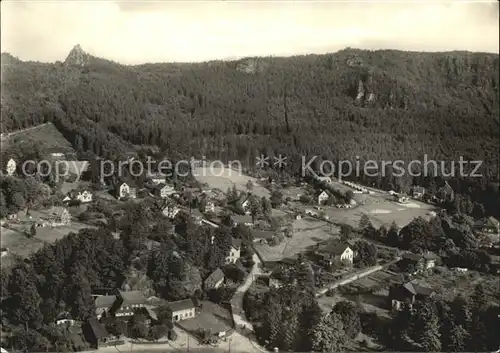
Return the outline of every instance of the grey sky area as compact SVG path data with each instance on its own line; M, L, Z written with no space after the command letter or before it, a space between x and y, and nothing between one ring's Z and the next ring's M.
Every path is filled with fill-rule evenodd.
M200 61L251 56L284 55L332 52L346 47L435 51L463 50L499 53L499 10L497 2L465 2L461 1L435 2L375 2L322 2L308 1L296 2L276 1L272 2L258 1L183 1L145 2L77 1L38 2L1 1L1 50L12 54L24 60L50 61L63 60L73 45L80 44L88 53L127 64L137 64L147 62Z

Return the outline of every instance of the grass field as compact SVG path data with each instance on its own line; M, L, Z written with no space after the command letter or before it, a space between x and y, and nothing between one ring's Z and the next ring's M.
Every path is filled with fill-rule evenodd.
M368 188L373 194L367 194L355 193L354 196L357 206L351 209L338 209L334 207L326 207L324 208L331 221L342 223L346 223L357 227L362 214L366 214L370 219L375 227L379 227L382 225L389 225L394 221L399 227L403 227L417 217L430 218L429 212L435 211L435 207L418 201L412 200L408 203L402 204L390 200L390 194L384 191ZM350 190L353 191L350 187L337 181L332 181L333 187L343 192Z
M22 257L28 257L32 253L42 248L45 242L39 239L35 238L27 238L24 234L14 230L1 227L1 247L5 247L9 249L13 253Z
M299 220L294 220L293 225L294 233L292 238L285 238L281 244L272 247L266 244L255 244L255 248L263 259L265 261L276 261L285 257L289 257L304 251L320 242L324 241L331 238L333 233L338 233L337 229L326 222L307 217L305 217Z
M59 131L52 123L46 123L30 128L10 133L2 137L0 144L1 149L4 150L14 146L17 146L35 141L39 142L46 148L61 148L70 152L74 151L69 141L65 139L63 135Z
M32 220L28 220L24 217L18 222L10 222L9 228L1 227L1 246L9 248L9 251L24 258L43 247L45 244L54 242L73 232L75 233L84 228L96 228L79 222L73 222L69 225L54 227L37 227L36 235L32 238L29 238L23 233L29 230L34 221L41 218L44 215L46 215L46 211L39 211L31 210L30 213L32 217Z
M226 167L224 168L198 167L194 169L194 175L197 181L203 184L208 184L210 188L218 189L224 192L235 184L238 190L243 191L247 191L246 186L249 180L251 180L254 186L252 192L255 195L259 197L269 197L270 193L269 190L259 185L257 179L243 174L237 170Z

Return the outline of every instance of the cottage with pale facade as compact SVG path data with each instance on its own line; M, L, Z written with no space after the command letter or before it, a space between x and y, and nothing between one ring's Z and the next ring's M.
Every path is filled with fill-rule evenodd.
M157 192L161 198L168 198L168 197L176 192L174 186L166 184L160 184L159 188Z
M325 191L322 191L318 196L318 204L321 205L325 204L329 198L329 194Z
M172 321L175 322L193 318L196 316L196 306L195 302L191 299L182 300L168 303L168 305L172 312Z
M180 211L180 208L174 204L169 204L162 210L162 214L167 217L171 219L174 219Z
M415 186L413 187L412 188L412 197L416 199L421 199L424 197L425 193L425 188L420 186Z
M227 264L233 264L237 262L240 257L241 251L241 241L233 238L231 244L229 255L226 257L225 262Z
M324 247L317 250L317 255L319 258L319 262L326 266L332 266L336 262L343 264L352 265L354 257L354 251L350 247L348 243L342 242L332 242Z
M93 201L93 194L88 190L84 190L82 191L73 191L69 192L63 200L63 202L68 203L74 202L77 201L83 203L88 203Z
M138 291L119 291L119 293L116 297L116 299L111 309L111 314L117 317L122 317L129 318L133 316L135 311L145 307L147 303L146 299L142 292Z
M124 182L121 182L116 185L115 193L116 191L116 197L119 199L125 199L130 198L135 199L137 195L137 191L136 188Z
M220 268L218 268L210 274L207 278L204 283L204 286L206 290L215 289L219 288L223 283L225 278L225 276L223 272Z
M14 159L11 158L7 163L6 167L6 171L7 175L11 176L15 173L17 165Z

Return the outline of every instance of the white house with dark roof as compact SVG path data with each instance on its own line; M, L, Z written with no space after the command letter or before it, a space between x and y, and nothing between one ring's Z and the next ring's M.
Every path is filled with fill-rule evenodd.
M94 301L96 313L96 317L99 319L105 314L107 314L111 309L117 298L116 295L101 295L96 297Z
M159 196L162 198L168 198L168 197L176 192L174 186L166 184L160 184L159 189Z
M15 173L17 165L17 164L14 159L11 158L7 163L6 167L6 171L7 175L11 176Z
M204 283L204 286L206 290L215 289L219 288L222 284L224 282L225 276L223 272L220 268L218 268L210 274L206 279Z
M186 299L182 300L168 303L168 304L172 312L172 321L175 322L193 318L196 316L196 305L192 299Z
M75 321L71 315L68 311L63 311L65 312L61 312L56 318L56 325L72 326L75 324Z
M116 191L116 197L119 199L132 198L136 198L137 194L137 189L131 185L130 185L125 182L119 182L116 186L115 193Z
M405 302L408 302L411 308L416 301L425 299L426 298L431 297L436 293L433 289L417 282L418 281L412 281L406 283L402 285L395 286L390 288L389 293L389 297L391 304L392 309L397 311L402 310Z
M329 198L329 194L324 190L318 195L318 204L321 205L325 203Z
M241 240L232 238L232 240L230 249L229 254L226 258L225 261L226 264L236 263L240 257L241 253Z
M141 308L144 308L147 303L147 300L143 293L139 291L119 291L119 294L116 296L116 300L113 305L111 312L115 317L130 317L134 315L134 311Z
M332 266L334 262L338 262L346 264L352 264L354 257L354 251L351 249L349 244L344 242L332 242L325 246L318 249L316 253L319 258L321 263L328 266Z
M88 203L93 201L93 195L91 191L87 190L82 190L78 191L74 190L69 192L63 200L63 202L68 203L69 203L73 201L78 201L82 203Z

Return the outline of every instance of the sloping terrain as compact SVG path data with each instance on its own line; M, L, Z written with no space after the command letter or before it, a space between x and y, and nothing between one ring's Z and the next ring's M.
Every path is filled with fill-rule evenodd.
M0 148L4 151L16 148L21 149L26 145L32 145L34 141L40 143L42 148L47 149L58 149L69 152L73 151L71 143L66 139L52 123L45 123L40 125L2 135L0 144Z
M370 51L349 49L326 55L312 55L283 58L249 58L234 62L217 61L193 64L148 64L136 66L125 66L85 54L80 48L75 48L64 63L46 64L12 60L2 67L2 131L11 131L51 120L70 142L80 141L84 150L90 149L100 155L117 153L131 145L157 145L167 153L229 160L238 159L250 166L261 153L269 155L284 153L289 157L289 170L297 170L303 155L318 155L335 161L345 159L405 160L422 159L425 153L430 159L445 160L458 159L459 155L468 160L483 160L491 177L498 178L499 100L499 55L467 52L422 53L387 50Z

